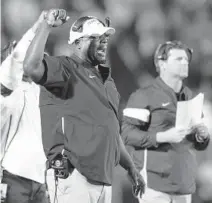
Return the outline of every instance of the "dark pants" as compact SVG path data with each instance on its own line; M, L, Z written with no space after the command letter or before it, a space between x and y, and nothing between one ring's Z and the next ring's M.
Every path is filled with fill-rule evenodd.
M2 183L6 183L8 185L6 203L50 203L49 199L48 198L48 193L47 193L45 184L41 184L32 180L28 179L18 176L12 174L7 171L3 171L3 176Z

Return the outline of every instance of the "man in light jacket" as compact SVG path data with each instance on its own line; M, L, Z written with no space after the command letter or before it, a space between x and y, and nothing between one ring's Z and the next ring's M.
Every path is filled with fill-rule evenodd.
M44 152L42 143L40 114L39 103L39 86L33 83L28 77L23 74L23 62L27 49L35 35L36 31L40 24L44 19L44 13L43 11L39 18L33 26L22 38L12 52L2 63L0 69L1 97L1 137L3 141L1 144L2 149L1 152L1 160L2 184L7 185L6 200L7 203L17 203L24 202L29 203L36 202L45 203L49 202L48 194L46 189L45 180L45 168L46 158Z

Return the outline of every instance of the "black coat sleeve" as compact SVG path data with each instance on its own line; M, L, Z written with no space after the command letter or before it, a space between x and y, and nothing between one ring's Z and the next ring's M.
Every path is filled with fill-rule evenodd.
M122 132L122 140L123 138L125 144L128 145L133 146L137 148L142 148L157 147L156 138L156 133L150 132L148 132L148 127L149 123L142 122L141 120L124 116L123 115ZM148 101L148 97L144 90L139 90L137 91L131 95L127 105L126 108L147 109L148 109L149 102Z

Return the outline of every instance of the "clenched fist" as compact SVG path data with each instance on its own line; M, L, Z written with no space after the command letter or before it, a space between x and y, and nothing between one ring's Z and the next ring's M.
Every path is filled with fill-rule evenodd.
M45 15L45 19L48 25L52 27L57 27L63 24L68 21L69 17L64 9L50 9Z

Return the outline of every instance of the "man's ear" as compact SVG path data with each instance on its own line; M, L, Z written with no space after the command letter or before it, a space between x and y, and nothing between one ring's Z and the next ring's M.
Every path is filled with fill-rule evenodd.
M163 60L159 60L158 62L158 66L160 70L161 72L161 70L165 70L165 61Z
M80 39L76 39L78 40L74 40L76 41L74 42L76 47L79 49L81 49L82 45L82 40Z

